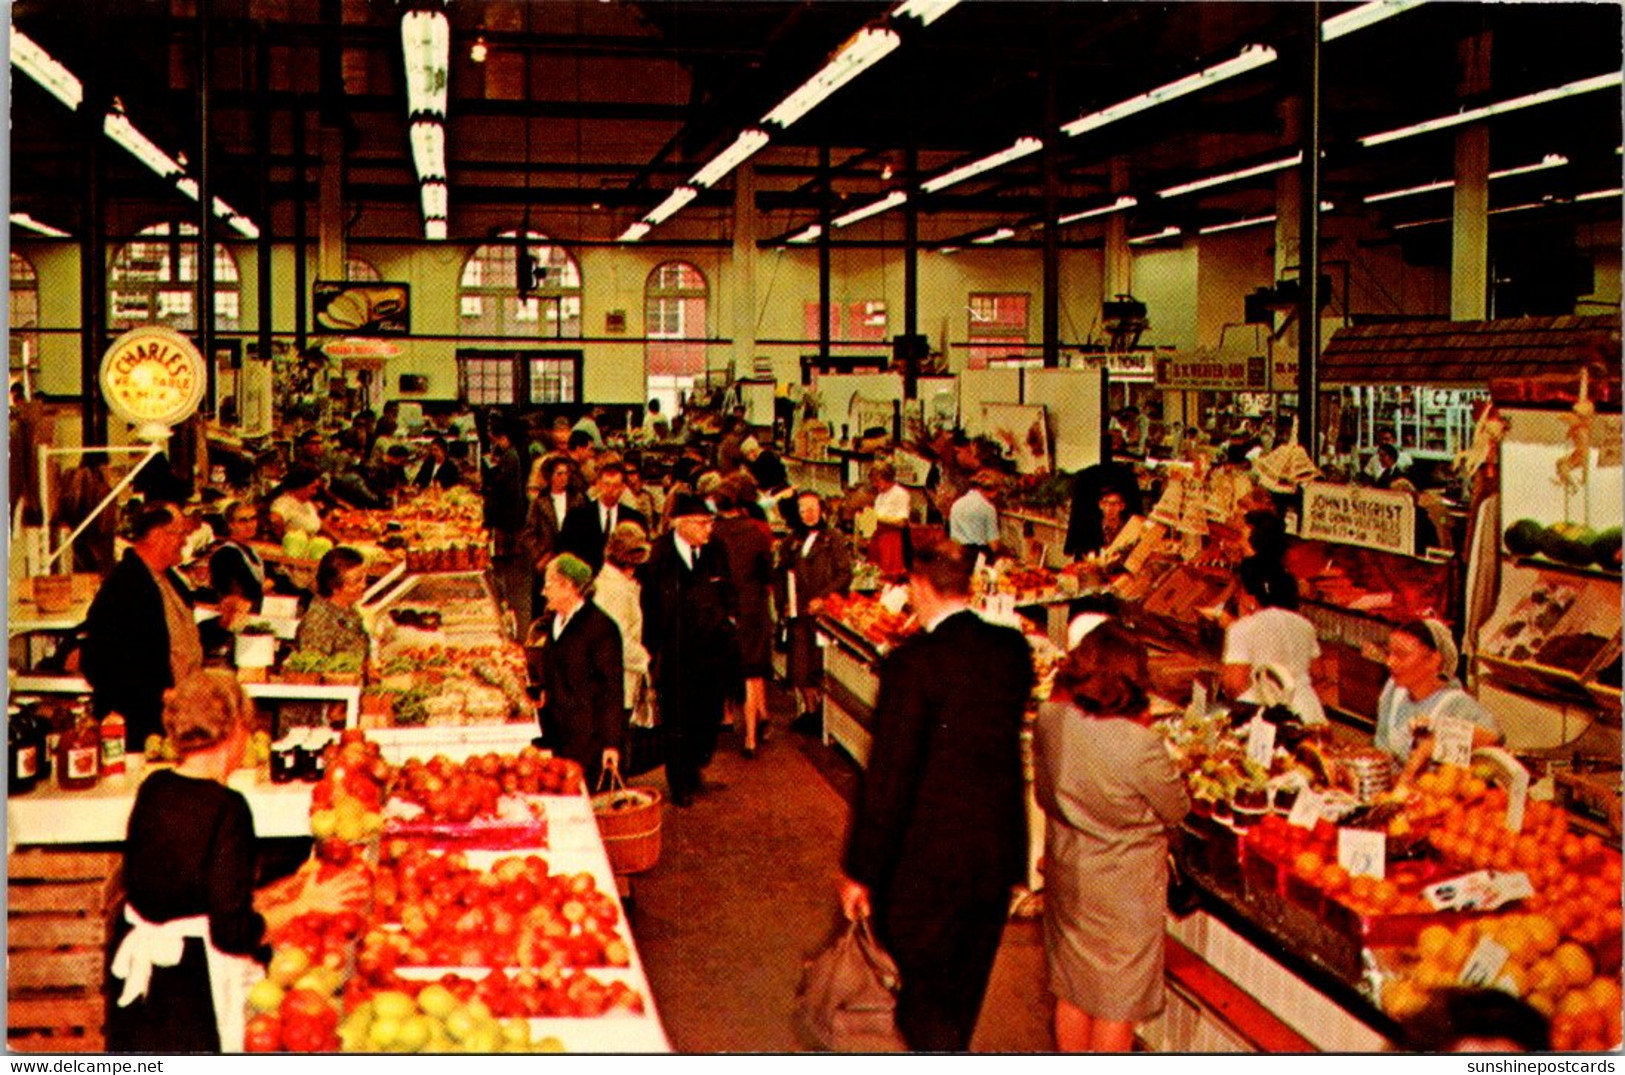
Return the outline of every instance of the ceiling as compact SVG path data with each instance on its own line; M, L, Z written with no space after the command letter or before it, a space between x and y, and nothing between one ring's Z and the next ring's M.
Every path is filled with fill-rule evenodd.
M831 213L866 204L904 181L910 152L924 178L1004 147L1023 135L1046 137L1054 151L1060 213L1109 201L1112 171L1141 202L1130 214L1130 234L1221 223L1274 212L1273 175L1164 200L1150 195L1174 183L1281 158L1294 150L1314 7L1306 3L964 2L930 25L898 20L901 47L774 139L754 160L758 238L783 238L818 220L825 194L818 161L827 148ZM448 140L451 240L474 239L522 225L571 242L610 242L814 72L844 40L897 5L866 0L767 2L724 0L453 0ZM356 241L422 240L418 193L408 144L399 25L405 5L382 0L214 0L154 0L16 0L13 22L83 80L95 76L141 130L167 151L200 159L199 35L210 39L208 150L214 191L281 241L294 234L296 200L307 200L306 233L313 235L323 129L342 153L346 235ZM1367 204L1363 196L1450 177L1456 139L1447 131L1362 149L1357 137L1621 69L1621 7L1614 3L1434 3L1325 44L1320 54L1324 194L1338 213L1364 216L1378 233L1404 223L1450 216L1449 190ZM1545 205L1492 218L1498 228L1603 224L1618 245L1619 196L1572 202L1574 195L1620 187L1621 93L1617 86L1491 120L1491 169L1517 168L1562 153L1568 165L1493 182L1489 206ZM79 236L84 227L84 121L21 74L12 79L12 207ZM1038 154L917 200L920 240L935 246L1042 219L1044 155ZM122 236L167 215L195 216L195 205L104 138L108 233ZM1276 48L1275 63L1075 138L1059 135L1057 125L1230 58L1251 43ZM727 178L651 233L646 242L731 241L735 178ZM837 232L838 241L899 241L903 214L895 211ZM1484 83L1463 97L1463 48L1487 34L1490 56ZM1099 241L1100 219L1063 228L1065 243ZM483 37L488 57L476 64L469 49ZM1320 19L1354 6L1329 2Z

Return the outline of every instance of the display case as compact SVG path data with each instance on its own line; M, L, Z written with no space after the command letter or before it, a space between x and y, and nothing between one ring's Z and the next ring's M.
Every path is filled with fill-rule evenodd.
M1468 446L1473 430L1473 407L1489 397L1488 390L1465 388L1431 388L1422 386L1387 384L1348 388L1352 413L1358 418L1356 447L1363 459L1368 459L1378 445L1378 432L1391 431L1397 448L1419 459L1447 461Z

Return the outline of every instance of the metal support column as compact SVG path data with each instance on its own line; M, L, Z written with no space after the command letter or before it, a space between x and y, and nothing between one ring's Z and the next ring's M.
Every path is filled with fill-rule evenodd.
M273 213L269 164L259 169L259 201L260 235L256 245L257 265L257 326L258 358L270 362L272 353L272 311ZM259 97L255 134L257 152L262 162L269 162L270 156L269 72L269 42L267 25L260 24L255 45L255 64L256 92Z
M914 343L918 332L918 254L919 250L918 221L917 152L911 135L910 143L905 152L904 172L910 199L904 205L904 344L904 398L910 400L918 398L918 380L923 356ZM910 123L910 132L916 127Z
M1299 440L1313 460L1320 460L1318 359L1320 347L1320 43L1321 5L1318 1L1305 6L1304 13L1309 20L1305 66L1302 133L1303 156L1300 207L1300 289L1298 379L1297 383Z
M295 137L294 230L294 272L295 348L301 355L307 346L308 294L306 244L306 211L308 172L307 151L307 134L308 112L304 101L295 104L297 111L293 119Z
M216 391L216 372L213 347L215 298L214 245L215 219L213 205L210 147L212 49L210 4L198 5L197 41L198 45L198 148L199 230L197 256L197 299L195 304L198 345L206 364L206 389L203 402L203 413L212 413Z
M1041 159L1043 190L1042 295L1042 358L1044 368L1057 368L1060 364L1060 301L1060 250L1057 220L1059 193L1058 160L1059 152L1054 134L1058 124L1055 47L1059 35L1053 32L1046 35L1045 68L1044 138ZM1056 7L1052 3L1048 9L1052 17Z
M830 356L831 259L830 254L832 185L830 167L830 152L827 143L819 146L819 162L822 196L820 207L820 231L818 247L818 276L820 317L818 342L820 363L828 363Z
M84 69L82 105L80 111L82 150L83 214L79 245L81 266L80 357L81 437L84 444L96 445L108 442L106 410L99 388L99 365L107 346L104 169L105 165L103 125L108 99L98 65L90 64ZM100 4L90 4L86 13L88 34L94 39L99 30Z

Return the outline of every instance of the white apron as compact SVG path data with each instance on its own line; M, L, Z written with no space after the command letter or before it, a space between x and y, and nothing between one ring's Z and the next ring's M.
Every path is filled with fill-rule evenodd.
M120 944L112 963L112 974L125 982L117 1004L123 1008L146 995L154 966L171 967L181 962L186 939L195 937L204 941L216 1025L223 1053L242 1053L246 1024L247 992L265 975L262 967L253 958L222 953L211 942L207 915L197 915L157 924L148 921L126 902L124 918L133 927Z

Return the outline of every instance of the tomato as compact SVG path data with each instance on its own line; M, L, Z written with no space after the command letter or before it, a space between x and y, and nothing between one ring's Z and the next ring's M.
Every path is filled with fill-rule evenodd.
M282 1030L280 1018L273 1013L265 1012L254 1015L248 1022L245 1029L244 1051L251 1053L264 1053L281 1051L282 1045Z

